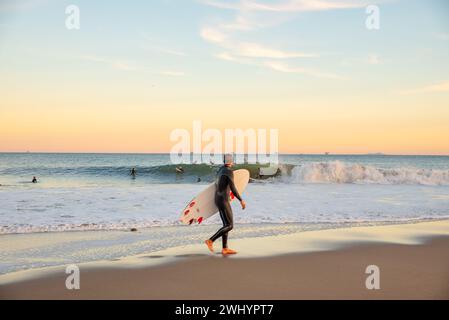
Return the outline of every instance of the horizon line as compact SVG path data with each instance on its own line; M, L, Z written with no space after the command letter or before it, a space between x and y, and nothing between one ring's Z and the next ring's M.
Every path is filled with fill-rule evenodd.
M0 154L95 154L112 155L116 154L129 155L169 155L171 152L87 152L65 151L0 151ZM360 153L334 153L330 152L316 153L284 153L278 152L277 155L303 155L310 156L308 155L319 156L317 155L326 156L442 156L447 157L449 154L425 154L413 153L409 154L391 153L376 152ZM186 153L189 154L198 154L196 153ZM201 153L201 155L206 155L205 153ZM250 155L245 153L242 155Z

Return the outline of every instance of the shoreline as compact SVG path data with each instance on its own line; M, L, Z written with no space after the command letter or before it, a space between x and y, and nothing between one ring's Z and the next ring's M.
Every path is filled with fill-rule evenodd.
M449 224L449 220L406 224L362 227L300 232L292 234L232 240L231 245L240 252L237 256L222 258L220 254L210 255L203 244L192 244L118 259L80 263L82 290L65 290L65 266L26 270L0 275L0 299L18 298L73 299L131 299L238 299L367 298L428 298L449 299ZM365 278L363 260L367 263L370 259L382 263L381 270L391 268L395 270L394 277L388 273L386 277L398 285L387 292L365 293L365 289L353 289L339 296L335 290L347 281L354 281L356 264L359 279ZM207 289L219 280L220 272L233 274L231 278L239 283L239 290L226 289L217 295ZM331 284L328 290L319 289L322 282L317 280L327 276L323 266L329 267L328 273L343 273L335 279L326 279ZM272 296L261 295L260 283L268 283ZM315 279L315 285L309 284L309 296L300 289L308 279ZM189 296L186 291L192 286L204 288ZM284 295L275 288L294 292L290 295ZM408 292L414 286L419 289L417 293ZM104 290L109 282L115 289ZM291 268L294 264L298 269L298 274ZM289 279L296 279L289 287ZM145 290L144 284L153 290ZM216 242L217 250L221 242ZM196 278L197 284L191 283ZM129 286L127 280L134 284ZM190 274L185 278L181 275Z
M74 263L79 264L94 263L98 261L115 261L146 254L171 248L178 248L193 244L200 244L199 249L193 249L201 253L203 241L216 231L221 226L213 223L191 226L183 226L185 225L143 228L133 232L129 230L98 230L51 232L0 235L0 246L2 250L0 254L0 276L22 271L24 272L66 265ZM437 219L425 220L421 220L386 222L375 223L371 222L320 223L238 223L232 232L231 239L231 245L235 242L244 239L272 237L273 241L285 235L307 232L327 231L365 227L378 227L443 221L448 219ZM281 254L285 253L283 243L275 253ZM259 256L273 254L266 251L259 252ZM244 251L239 256L247 256L252 253ZM318 233L316 237L319 242L322 233ZM172 252L173 257L177 254Z

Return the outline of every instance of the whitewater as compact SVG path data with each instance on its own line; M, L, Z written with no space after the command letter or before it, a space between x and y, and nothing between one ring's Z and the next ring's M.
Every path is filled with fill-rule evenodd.
M167 154L16 154L0 153L0 234L98 230L123 230L170 226L181 226L178 220L181 211L187 202L214 180L215 173L220 165L202 164L184 165L185 175L176 174ZM253 177L244 195L249 208L243 212L235 206L235 222L239 224L311 224L319 228L324 224L328 226L351 223L390 223L449 218L449 157L423 156L397 156L367 155L363 156L281 155L278 174L268 179L257 178L257 165L247 166ZM218 216L203 222L207 225L219 223ZM137 171L137 176L134 180L128 173L133 166ZM35 184L30 183L32 176L37 176L39 182Z

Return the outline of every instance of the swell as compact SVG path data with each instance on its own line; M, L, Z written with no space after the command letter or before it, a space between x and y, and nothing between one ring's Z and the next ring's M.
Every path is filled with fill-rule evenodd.
M56 177L80 177L93 178L97 177L112 178L120 178L130 176L132 167L128 166L83 166L73 167L55 166L53 167L33 166L27 167L19 167L4 169L0 170L0 174L14 176L20 176L29 177L33 176ZM202 181L213 181L220 165L200 164L186 164L178 165L166 164L168 165L148 166L135 166L137 177L148 178L152 178L162 182L172 182L174 178L179 178L188 182L194 178L201 178ZM236 165L235 169L245 168L250 171L251 178L256 178L261 165L251 164ZM179 173L175 168L182 167L184 173Z
M302 183L364 184L413 185L449 185L449 170L417 168L409 166L388 168L358 163L353 163L336 160L337 161L309 162L304 162L300 164L280 164L279 169L275 176L269 177L259 177L259 168L265 166L256 164L244 164L236 165L235 169L245 168L250 171L252 182ZM131 167L119 166L91 166L69 167L39 167L18 167L0 170L0 174L27 177L33 176L58 177L82 177L87 179L102 178L117 178L121 179L130 176ZM220 165L198 164L190 164L182 165L184 172L180 173L175 170L178 165L169 164L156 166L136 166L138 179L148 179L162 183L170 183L174 182L187 183L196 182L198 177L204 182L212 182Z

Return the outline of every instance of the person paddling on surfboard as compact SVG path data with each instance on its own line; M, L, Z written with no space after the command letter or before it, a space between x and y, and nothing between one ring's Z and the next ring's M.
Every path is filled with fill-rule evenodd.
M233 171L230 169L233 165L233 156L227 153L224 157L224 165L219 170L217 174L216 190L215 195L215 203L219 210L220 216L224 226L218 230L211 238L205 241L206 244L211 252L214 252L213 246L213 242L220 237L222 238L222 255L234 254L238 253L227 246L228 234L233 228L233 214L230 202L230 191L240 202L242 209L246 209L246 204L235 187Z

